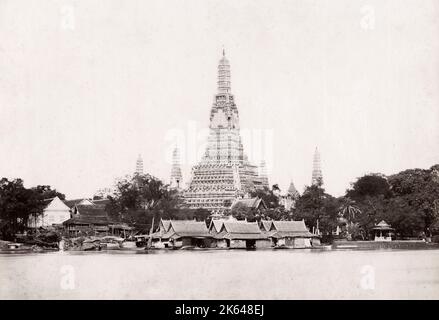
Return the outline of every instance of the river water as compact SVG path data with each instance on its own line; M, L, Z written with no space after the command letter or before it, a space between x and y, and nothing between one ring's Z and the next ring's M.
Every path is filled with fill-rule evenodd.
M439 250L368 250L362 251L334 250L330 251L308 250L264 250L254 251L236 250L218 251L158 251L148 255L142 251L64 252L26 254L0 254L0 299L439 299Z

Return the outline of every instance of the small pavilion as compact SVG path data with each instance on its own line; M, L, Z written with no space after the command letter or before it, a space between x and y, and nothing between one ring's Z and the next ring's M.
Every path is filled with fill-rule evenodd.
M374 240L377 241L392 241L392 236L394 229L388 224L383 220L379 223L373 228L375 236Z

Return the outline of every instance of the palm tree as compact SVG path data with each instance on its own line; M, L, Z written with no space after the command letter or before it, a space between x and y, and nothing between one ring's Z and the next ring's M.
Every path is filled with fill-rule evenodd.
M344 218L348 221L352 221L358 216L362 214L362 212L357 205L355 201L349 198L344 198L343 203L340 208L339 215Z

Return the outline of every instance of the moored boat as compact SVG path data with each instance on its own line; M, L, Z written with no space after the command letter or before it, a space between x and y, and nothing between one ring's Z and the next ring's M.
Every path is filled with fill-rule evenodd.
M125 249L136 249L138 248L137 245L136 241L132 241L126 240L122 242L122 248Z
M115 249L117 250L122 248L122 244L124 241L124 239L119 237L111 236L105 236L100 239L100 243L103 248L109 250Z

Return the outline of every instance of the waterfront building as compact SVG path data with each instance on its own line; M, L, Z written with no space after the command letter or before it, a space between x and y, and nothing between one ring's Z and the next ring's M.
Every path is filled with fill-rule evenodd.
M394 229L388 224L383 220L376 225L373 229L375 235L374 240L377 241L392 241L392 236Z
M41 214L30 214L28 221L28 228L35 228L46 227L58 224L62 224L66 220L70 219L70 208L61 200L57 197L43 200L44 204L43 210Z
M307 248L312 247L312 245L320 244L320 240L319 236L310 233L305 224L304 220L299 221L273 221L271 227L270 231L272 232L269 237L272 239L274 246L280 247L285 246L285 247L300 248Z
M144 173L143 166L143 160L140 154L139 153L138 158L136 162L136 168L135 173L139 175L142 175Z
M211 108L210 117L209 133L206 150L200 162L192 168L191 177L187 189L184 194L185 203L190 208L205 208L214 212L222 212L229 208L235 198L244 196L253 190L263 188L257 166L251 164L245 154L240 134L239 115L234 96L231 92L230 64L224 52L218 66L218 90Z
M211 244L213 237L208 231L207 227L204 221L199 222L192 220L171 220L169 228L167 232L161 237L161 241L165 241L169 245L165 245L165 247L179 248L187 246L204 247L211 247Z
M173 189L179 190L182 188L183 184L182 172L181 171L179 155L178 148L176 147L173 152L172 161L172 165L170 183L170 188Z
M317 147L316 147L313 160L313 167L312 174L311 185L323 184L323 177L321 167L321 160L320 153Z
M68 220L63 222L64 228L69 236L90 235L109 235L110 230L109 226L111 223L108 214L104 208L100 206L88 205L76 205L72 210L72 217Z
M223 225L219 233L215 237L217 243L217 247L238 248L266 248L271 246L271 243L267 236L261 232L257 222L227 222L229 221L223 223Z

